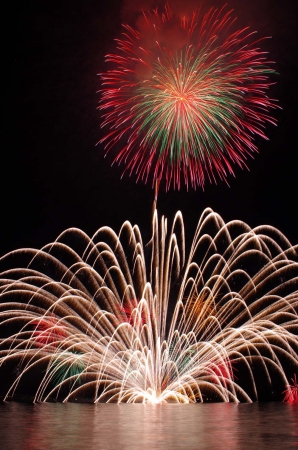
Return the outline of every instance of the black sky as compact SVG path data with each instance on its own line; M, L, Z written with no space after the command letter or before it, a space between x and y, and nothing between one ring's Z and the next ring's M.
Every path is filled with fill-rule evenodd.
M136 184L134 178L124 177L121 181L122 168L110 167L111 159L103 157L103 149L95 145L102 135L100 128L100 113L96 110L99 99L100 78L96 74L106 69L103 56L114 49L114 38L119 36L121 31L121 0L50 0L29 0L21 6L12 4L4 19L7 23L8 60L6 65L7 81L3 88L7 98L4 111L4 138L2 142L1 187L2 199L0 256L19 247L40 247L53 240L67 227L77 227L92 235L100 226L109 225L117 231L126 219L140 226L145 241L149 239L153 193L150 185ZM235 10L239 25L248 25L262 36L273 36L262 44L276 64L279 75L271 92L273 97L278 98L283 109L275 113L279 122L278 127L267 126L269 141L257 140L259 154L249 162L250 172L236 169L237 178L229 178L230 188L221 182L216 186L207 186L205 191L159 192L158 210L171 219L179 208L183 212L187 233L192 233L203 209L209 206L222 215L224 220L240 219L252 226L267 224L277 227L295 244L298 240L297 185L297 50L298 46L296 0L249 0L232 0L227 3ZM208 5L223 5L225 1L207 1Z

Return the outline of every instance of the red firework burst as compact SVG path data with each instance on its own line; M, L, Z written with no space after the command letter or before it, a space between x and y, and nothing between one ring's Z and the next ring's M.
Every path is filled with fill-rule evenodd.
M226 384L226 380L233 380L236 378L234 373L235 369L235 367L233 367L235 363L235 362L227 358L216 365L212 367L213 377L213 381L215 384L219 383L219 378L225 380L221 381L225 384Z
M148 316L143 308L140 311L139 306L139 300L133 299L131 299L122 305L116 315L119 321L122 322L126 322L132 325L135 321L140 321L141 324L145 324L148 320Z
M31 326L34 326L33 336L37 345L42 347L45 346L49 346L56 345L66 337L66 333L61 323L56 316L52 314L51 316L36 320L31 321Z
M105 151L115 150L114 161L125 166L124 170L147 182L150 177L154 182L165 178L166 190L171 186L179 189L182 182L187 186L204 187L205 181L216 182L218 178L226 181L228 174L234 174L233 166L247 167L246 161L257 149L253 142L255 134L265 138L264 130L266 122L277 123L269 114L269 109L276 108L275 101L267 97L266 92L270 85L269 77L274 71L257 41L253 41L253 34L246 29L231 31L235 21L227 11L211 8L205 15L195 11L192 16L179 18L166 6L164 12L144 13L138 24L138 30L124 24L123 38L116 40L118 53L106 55L106 61L114 67L101 75L102 83L100 108L103 112L103 126L111 129L99 143L105 143Z
M284 396L284 400L283 400L285 403L298 404L298 383L296 378L296 374L295 374L291 381L292 381L293 384L291 385L289 384L284 392L283 391Z

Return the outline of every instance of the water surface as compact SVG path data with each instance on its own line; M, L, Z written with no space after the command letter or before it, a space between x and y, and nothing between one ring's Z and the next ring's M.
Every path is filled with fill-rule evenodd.
M251 450L298 449L298 405L289 405L281 403L227 404L223 403L211 404L179 405L172 404L162 405L68 404L51 403L45 404L12 403L0 403L0 448L8 450L20 449L29 450L73 449L124 450L154 449L169 450L183 449L188 450L203 449Z

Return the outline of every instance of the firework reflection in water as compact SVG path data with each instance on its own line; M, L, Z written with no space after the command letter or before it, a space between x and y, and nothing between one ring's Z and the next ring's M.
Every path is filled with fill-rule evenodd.
M259 379L269 388L277 383L284 389L297 369L298 296L297 287L298 272L297 249L277 230L269 226L262 226L252 229L241 221L224 222L221 217L207 208L200 218L189 253L186 258L183 220L180 211L176 214L171 230L164 216L160 221L154 212L152 240L144 248L139 228L125 221L118 236L109 226L99 229L91 239L79 229L70 229L61 234L56 241L39 250L25 249L12 252L1 258L1 277L0 334L9 336L1 339L0 369L18 367L5 398L17 395L23 383L30 379L35 388L34 401L88 399L98 402L141 402L145 403L215 401L247 402L257 400L260 394ZM150 251L151 263L146 267L147 255Z

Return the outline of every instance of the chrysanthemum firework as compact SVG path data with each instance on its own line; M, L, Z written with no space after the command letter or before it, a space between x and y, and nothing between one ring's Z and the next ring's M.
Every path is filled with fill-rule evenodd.
M204 187L205 181L214 182L219 178L226 181L229 174L234 174L233 166L247 167L246 159L257 150L254 140L256 134L266 139L264 128L267 122L277 123L270 115L270 110L276 107L275 101L267 97L266 93L270 85L269 75L273 73L272 62L267 60L265 52L261 51L253 33L246 28L233 31L235 21L228 12L211 8L206 14L194 12L191 17L177 17L167 6L162 14L156 10L151 13L144 13L138 24L138 31L125 24L122 39L117 40L117 53L107 55L106 60L112 68L101 75L102 81L100 108L103 112L103 127L109 127L110 131L100 140L107 152L114 146L114 161L125 166L124 171L137 174L137 179L157 181L165 178L167 190L170 186L180 189L181 184Z

